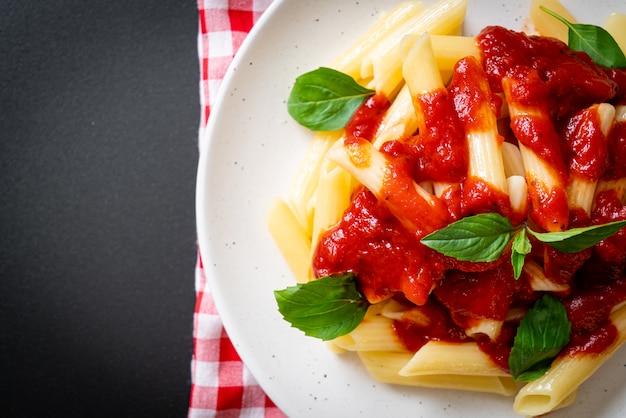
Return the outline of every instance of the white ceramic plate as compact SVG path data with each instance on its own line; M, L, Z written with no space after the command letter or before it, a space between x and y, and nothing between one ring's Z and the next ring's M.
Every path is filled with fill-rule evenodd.
M198 170L197 206L199 241L210 287L227 331L246 365L271 398L289 417L346 417L359 416L428 417L469 417L484 416L513 417L511 398L454 391L390 386L372 380L354 355L338 355L328 351L323 342L305 336L282 320L276 308L273 291L293 284L293 279L265 227L265 215L273 197L285 195L310 140L310 133L296 124L287 114L285 104L294 79L303 72L328 64L343 51L384 12L400 2L392 0L275 0L243 45L225 80L202 145ZM622 349L596 375L583 385L575 405L552 416L603 417L621 416L626 408L626 350ZM519 2L470 0L464 34L475 35L484 25L497 24L520 30L528 13L529 0ZM574 14L587 23L601 24L611 11L626 12L620 1L591 1L565 2Z

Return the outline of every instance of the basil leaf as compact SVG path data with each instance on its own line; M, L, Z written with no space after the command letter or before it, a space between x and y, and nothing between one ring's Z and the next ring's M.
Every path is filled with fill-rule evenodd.
M513 240L512 245L512 249L511 260L514 272L514 276L516 280L519 279L525 260L525 256L530 253L532 248L531 243L527 236L526 231L526 227L516 234Z
M564 253L573 253L581 251L592 246L619 231L622 227L626 226L626 220L622 220L600 225L596 225L588 227L578 228L573 228L565 231L559 232L539 233L527 228L528 232L539 240Z
M496 213L486 213L463 218L422 238L421 243L428 247L446 255L462 261L487 262L495 261L499 258L513 236L516 230L507 218Z
M318 131L329 131L343 128L349 121L354 113L367 97L376 92L361 86L350 76L341 72L325 67L321 67L298 77L288 99L287 106L289 114L300 124L310 129Z
M603 28L598 26L585 24L577 24L568 21L554 12L540 5L540 9L554 17L563 23L568 27L568 46L574 50L587 53L597 64L605 67L626 68L626 57L614 38Z
M341 276L329 276L274 292L279 311L287 321L307 335L325 340L330 340L348 333L354 329L362 321L369 305L367 301L356 288L356 282L353 274L348 274Z
M553 360L570 340L571 326L565 308L559 300L546 294L533 305L520 322L509 359L509 369L514 379L528 382L541 376L549 369Z

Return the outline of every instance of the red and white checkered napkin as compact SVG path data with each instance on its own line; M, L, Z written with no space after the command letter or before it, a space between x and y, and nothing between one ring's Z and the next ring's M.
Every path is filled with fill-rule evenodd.
M200 256L198 256L195 278L196 295L197 299L194 320L194 352L192 362L192 383L189 412L189 418L272 417L285 417L266 395L242 362L225 331L208 287ZM202 107L201 132L205 127L219 87L233 57L254 24L273 0L198 0L199 23L198 48L201 78L200 87L200 102Z

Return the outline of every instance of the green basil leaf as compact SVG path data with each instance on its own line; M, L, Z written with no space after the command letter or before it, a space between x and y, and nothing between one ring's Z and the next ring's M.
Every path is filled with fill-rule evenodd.
M522 381L531 381L543 375L549 368L553 360L570 340L571 326L565 308L558 299L546 294L533 305L520 322L509 359L509 369L514 379Z
M519 279L525 260L525 256L530 253L532 248L531 243L527 236L525 227L516 234L513 240L512 245L512 249L511 260L514 272L514 276L516 280Z
M574 228L560 232L539 233L527 228L528 232L539 240L564 253L573 253L581 251L594 245L604 239L618 232L622 227L626 226L626 220L599 225L595 225L590 227Z
M463 218L422 238L422 244L443 254L462 261L481 262L489 262L498 260L513 236L516 230L507 218L496 213L486 213Z
M587 53L597 64L605 67L626 68L626 57L614 38L603 28L598 26L586 24L577 24L568 21L554 12L540 5L540 9L554 17L563 23L568 27L568 46L574 50Z
M289 114L300 124L310 129L318 131L329 131L343 128L349 121L354 113L367 97L372 95L376 92L361 86L350 76L341 72L325 67L321 67L298 77L288 99L287 106Z
M279 311L287 321L307 335L325 340L330 340L348 333L358 326L365 315L369 304L356 288L356 282L353 274L347 274L342 276L328 276L302 284L293 286L274 292Z

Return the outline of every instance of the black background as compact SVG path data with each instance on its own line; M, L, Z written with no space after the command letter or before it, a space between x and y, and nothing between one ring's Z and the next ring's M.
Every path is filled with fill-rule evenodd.
M0 357L0 417L61 417L186 416L190 390L196 247L194 200L199 116L197 41L197 3L189 0L130 1L0 0Z

